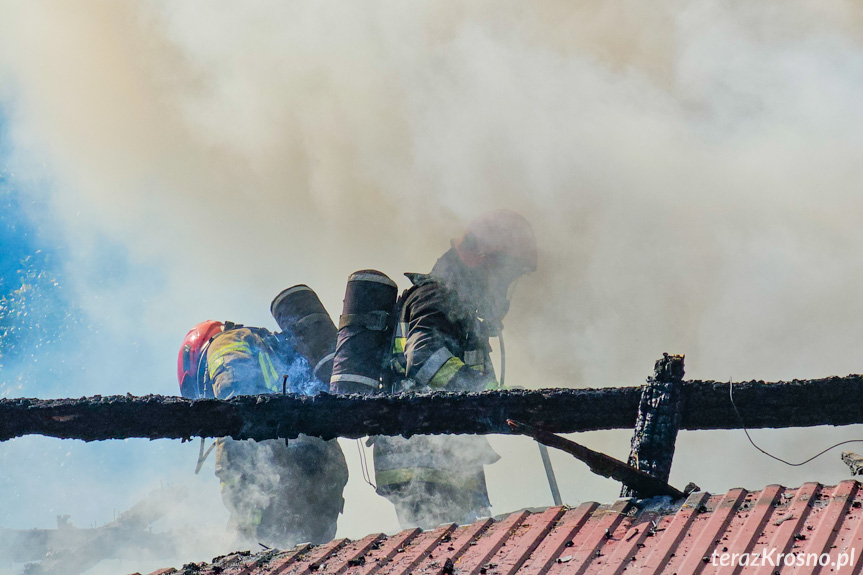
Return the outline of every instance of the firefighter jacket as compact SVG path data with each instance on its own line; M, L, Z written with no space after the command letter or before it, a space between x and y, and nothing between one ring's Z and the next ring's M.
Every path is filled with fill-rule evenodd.
M234 327L229 324L227 329L213 338L206 351L205 388L212 389L214 397L221 399L227 399L239 395L252 395L281 392L281 374L287 373L289 358L285 358L280 351L284 351L273 334L264 329L241 326Z
M482 336L476 313L457 291L438 275L407 274L414 286L406 291L400 299L393 344L392 369L395 376L394 392L409 389L417 391L428 390L475 391L496 385L488 339ZM483 436L420 436L407 439L400 437L379 437L375 439L374 458L378 493L396 498L411 482L421 482L448 490L454 489L471 494L477 510L489 507L483 467L500 459ZM440 260L433 273L442 265ZM448 520L456 521L461 518L453 517Z
M475 313L459 296L456 291L431 275L407 274L414 285L402 297L393 344L393 369L401 378L397 385L404 389L418 386L435 390L476 391L497 386L490 355L491 348L487 338L481 336L481 324Z
M216 474L219 478L222 498L231 515L231 523L243 540L284 548L306 541L320 543L331 540L335 534L337 519L343 505L342 491L348 479L347 466L338 442L300 435L296 440L277 439L258 442L218 439L216 451ZM206 381L217 398L226 399L239 395L281 393L285 373L294 376L286 390L296 392L304 389L303 377L311 377L311 371L298 370L296 366L309 368L304 359L300 360L286 341L263 329L231 325L212 340L206 352Z

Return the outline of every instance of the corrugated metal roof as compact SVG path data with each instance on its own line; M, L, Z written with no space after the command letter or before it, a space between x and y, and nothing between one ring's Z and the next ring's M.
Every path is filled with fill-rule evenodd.
M292 550L227 555L208 565L189 565L179 570L162 570L153 574L186 573L200 575L474 575L552 575L680 573L859 573L863 565L863 491L858 481L846 481L833 488L810 482L795 490L772 484L757 493L735 488L722 495L694 493L681 506L673 507L665 500L620 500L608 506L587 502L575 508L553 507L540 512L520 511L497 520L487 519L465 526L445 525L427 532L412 528L390 536L375 533L355 542L343 538L318 546L302 545ZM809 553L822 555L826 566L813 565ZM844 567L835 566L842 553L854 564ZM724 555L735 564L722 565ZM809 565L797 565L810 559Z

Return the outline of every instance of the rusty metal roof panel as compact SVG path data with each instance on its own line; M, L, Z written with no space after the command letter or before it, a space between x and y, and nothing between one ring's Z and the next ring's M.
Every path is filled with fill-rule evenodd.
M381 533L369 535L362 539L348 544L335 551L337 552L327 560L327 572L336 575L340 575L352 567L357 567L365 564L365 558L373 549L378 547L381 541L385 539L385 535Z
M179 570L163 570L150 575L188 572L203 575L607 575L666 573L691 574L748 573L859 573L863 567L863 490L857 481L845 481L832 488L809 482L794 490L771 484L757 493L735 488L723 494L694 493L676 507L666 499L640 501L620 500L610 505L586 503L577 508L555 507L536 512L520 511L496 520L486 519L467 526L443 525L426 533L414 528L389 536L374 534L354 542L342 538L319 546L303 545L289 551L270 551L253 555L238 553L215 559L212 564L189 566ZM813 564L812 557L826 564ZM844 567L840 562L854 562Z
M515 533L513 546L502 548L491 562L496 565L495 570L500 575L514 575L553 528L559 519L564 513L564 509L560 507L553 507L540 514L538 513L531 515L519 528L520 533Z
M589 502L583 504L577 508L565 512L556 525L527 560L519 575L541 575L548 572L551 565L562 555L564 550L574 547L573 538L592 517L594 511L599 507L599 503Z
M426 558L433 558L433 552L437 551L445 553L449 546L444 544L450 542L453 533L457 528L456 524L443 525L432 531L423 533L414 539L405 549L404 556L398 561L391 562L378 571L376 575L407 575L413 572Z

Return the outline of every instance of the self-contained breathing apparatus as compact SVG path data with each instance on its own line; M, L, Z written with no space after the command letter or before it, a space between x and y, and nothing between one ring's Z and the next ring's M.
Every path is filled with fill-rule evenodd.
M307 359L315 376L325 384L330 382L336 346L337 328L315 292L308 285L301 284L286 289L276 296L271 305L271 313L295 350Z
M404 355L408 327L398 321L402 306L411 290L407 290L399 298L397 284L383 272L375 270L361 270L349 275L339 327L330 388L333 393L346 394L356 393L361 394L394 393L411 388L412 381L405 378L405 365L401 365L397 358ZM415 287L425 284L429 275L407 273L406 275ZM478 352L470 351L471 358L477 362Z
M267 348L277 356L285 354L290 346L290 357L297 353L306 360L316 378L325 384L329 383L336 343L337 330L329 315L312 289L305 285L296 285L279 293L271 304L271 312L283 332L274 334L263 328L249 327L239 323L208 320L197 325L188 332L181 346L178 357L178 380L182 396L191 399L211 398L215 395L208 375L207 352L213 340L223 333L242 328L247 329L259 337Z
M284 388L289 375L285 373L276 373L272 362L263 358L271 356L284 360L285 364L290 364L288 371L302 376L303 381L309 379L307 389L299 388L302 393L315 388L314 378L326 385L329 381L336 340L336 328L314 291L306 285L296 285L279 293L271 304L271 313L283 331L275 334L263 329L232 322L220 322L209 320L196 325L187 335L180 349L178 360L178 377L182 396L192 399L215 398L211 370L207 358L211 343L220 335L238 329L246 329L259 338L260 344L265 348L254 350L261 357L260 369L273 372L267 374L271 380L282 378ZM205 451L203 437L195 473L200 471L201 466L213 447ZM293 360L297 355L304 359L300 364ZM276 392L278 387L269 385L271 392ZM235 345L242 347L244 343L240 342ZM306 364L312 368L310 374Z
M391 384L389 371L390 348L392 344L397 307L398 286L384 273L374 270L361 270L349 276L340 320L331 380L331 389L336 393L377 394Z

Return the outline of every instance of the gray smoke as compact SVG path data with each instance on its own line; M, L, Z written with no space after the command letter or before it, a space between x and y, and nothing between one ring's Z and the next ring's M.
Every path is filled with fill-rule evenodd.
M102 328L84 378L70 378L68 393L176 393L174 363L180 340L190 326L205 319L226 319L274 328L267 304L281 289L300 282L314 287L333 316L338 315L346 278L354 269L377 268L397 279L402 271L427 271L468 219L501 206L522 212L534 225L541 247L540 270L520 284L507 321L508 383L528 387L631 385L640 383L663 352L686 353L688 377L724 380L806 378L859 371L863 231L857 221L863 199L856 189L863 176L863 112L858 104L863 82L863 8L849 0L752 4L722 1L686 2L481 1L468 4L446 0L407 5L397 2L141 3L3 2L0 23L0 98L22 171L52 173L51 206L73 251L67 265L85 308ZM802 468L789 469L756 453L737 432L681 433L672 484L694 481L710 491L846 477L837 454ZM522 438L495 438L491 441L504 459L487 469L494 512L550 503L535 446ZM41 476L25 497L2 501L18 527L53 521L54 509L20 511L38 490L65 491L80 500L94 489L81 475L65 476L56 464L67 443L32 438L20 441L46 454L13 477ZM393 510L360 481L357 448L342 442L353 473L339 535L396 529ZM767 448L792 457L862 433L856 428L755 432ZM553 452L566 502L616 497L617 485L589 476L582 464ZM135 447L141 457L123 470L143 485L173 473L186 478L190 460L172 455L173 467L156 464L163 442ZM580 441L625 459L629 432L584 434ZM71 450L99 453L107 447L72 444ZM110 521L110 512L93 510L93 521ZM15 441L0 450L25 451ZM98 282L110 267L112 282Z

